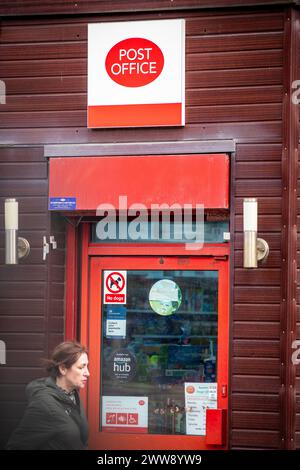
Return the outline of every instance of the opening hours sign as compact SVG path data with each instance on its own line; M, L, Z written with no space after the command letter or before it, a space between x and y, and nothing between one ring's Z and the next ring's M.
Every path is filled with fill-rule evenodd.
M185 104L184 100L185 86L185 20L162 20L88 24L88 128L111 127L182 126L185 122Z

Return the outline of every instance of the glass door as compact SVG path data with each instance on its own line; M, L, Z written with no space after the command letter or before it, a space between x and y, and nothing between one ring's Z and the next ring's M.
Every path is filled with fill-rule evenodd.
M101 449L208 449L206 442L206 408L227 409L228 320L228 284L227 261L192 257L136 257L96 258L91 259L90 306L90 365L91 373L88 397L88 412L91 431L91 447Z

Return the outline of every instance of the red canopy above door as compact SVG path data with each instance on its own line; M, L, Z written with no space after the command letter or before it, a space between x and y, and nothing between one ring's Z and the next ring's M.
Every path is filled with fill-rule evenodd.
M72 210L80 211L84 210L95 211L100 204L111 204L114 208L119 209L119 196L126 196L128 207L135 203L144 204L149 210L152 204L180 204L183 208L183 204L190 204L194 207L198 204L204 204L204 208L229 208L229 156L225 154L216 154L198 155L157 156L76 157L50 158L49 198L73 198Z

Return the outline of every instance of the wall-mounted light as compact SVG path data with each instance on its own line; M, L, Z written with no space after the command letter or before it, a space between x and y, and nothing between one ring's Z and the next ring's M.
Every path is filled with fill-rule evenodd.
M28 241L24 238L18 236L18 202L15 198L5 199L5 264L18 264L18 260L27 257L30 251L30 245Z
M261 238L257 238L257 219L258 221L257 212L257 198L245 198L243 202L243 220L244 242L244 249L243 264L244 268L257 268L257 262L266 259L269 253L269 247L267 242Z

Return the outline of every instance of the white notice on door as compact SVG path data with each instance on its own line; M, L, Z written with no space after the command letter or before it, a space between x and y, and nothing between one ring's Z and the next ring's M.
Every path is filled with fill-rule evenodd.
M217 409L217 383L184 383L185 391L186 422L186 435L206 435L206 408Z

